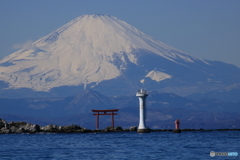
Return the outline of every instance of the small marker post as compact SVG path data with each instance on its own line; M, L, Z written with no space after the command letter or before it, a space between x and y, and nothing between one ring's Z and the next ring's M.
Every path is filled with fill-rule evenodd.
M181 130L179 126L180 126L180 120L178 118L175 122L175 126L174 133L181 133Z

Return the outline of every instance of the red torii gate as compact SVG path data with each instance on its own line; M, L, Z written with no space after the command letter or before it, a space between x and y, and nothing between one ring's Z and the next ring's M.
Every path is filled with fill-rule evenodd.
M99 115L111 115L112 121L112 127L114 127L114 115L116 115L118 114L113 112L116 112L120 109L116 109L102 110L95 110L91 109L93 113L94 112L97 112L92 115L96 115L96 128L98 131L99 127ZM106 113L109 112L111 113Z

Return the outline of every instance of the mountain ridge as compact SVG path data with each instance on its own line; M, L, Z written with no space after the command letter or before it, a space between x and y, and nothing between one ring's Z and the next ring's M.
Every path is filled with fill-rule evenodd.
M69 125L73 123L89 128L93 128L95 125L95 118L92 114L91 109L119 109L118 114L115 118L116 125L129 126L137 125L139 118L139 104L137 96L131 96L111 97L102 95L94 91L85 91L73 97L47 98L9 99L0 99L0 107L1 113L0 117L9 121L26 121L30 123L36 123L42 125L52 124L63 125ZM188 128L192 127L195 128L211 128L215 126L221 128L234 128L239 127L239 120L240 110L239 106L240 102L236 103L224 102L220 100L206 99L199 101L195 101L187 98L181 97L171 93L160 93L156 91L147 93L150 95L146 98L147 116L147 124L152 128L158 126L157 128L169 128L169 125L174 125L175 119L180 119L184 126ZM101 126L108 126L111 124L109 116L101 116Z

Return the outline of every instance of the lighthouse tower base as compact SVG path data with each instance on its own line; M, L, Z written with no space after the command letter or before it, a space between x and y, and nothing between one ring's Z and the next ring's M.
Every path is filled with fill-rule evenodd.
M137 129L137 132L140 133L150 133L150 129L146 128L148 129Z

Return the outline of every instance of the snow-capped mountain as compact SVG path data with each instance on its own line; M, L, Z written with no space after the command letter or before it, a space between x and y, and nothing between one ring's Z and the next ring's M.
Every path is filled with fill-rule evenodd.
M231 74L240 73L239 68L232 66L227 78L215 71L221 68L215 67L220 63L216 62L212 62L198 58L178 50L155 39L143 33L127 23L109 15L95 15L83 15L71 21L55 31L31 44L31 45L20 50L4 58L0 62L0 81L4 81L9 85L9 89L29 88L35 91L50 91L56 87L69 86L82 86L82 89L88 88L92 88L115 94L137 89L143 85L148 89L170 89L183 84L188 87L198 85L203 87L202 83L219 83L215 86L225 83L225 79L232 78L226 83L230 83L240 82L240 78Z

